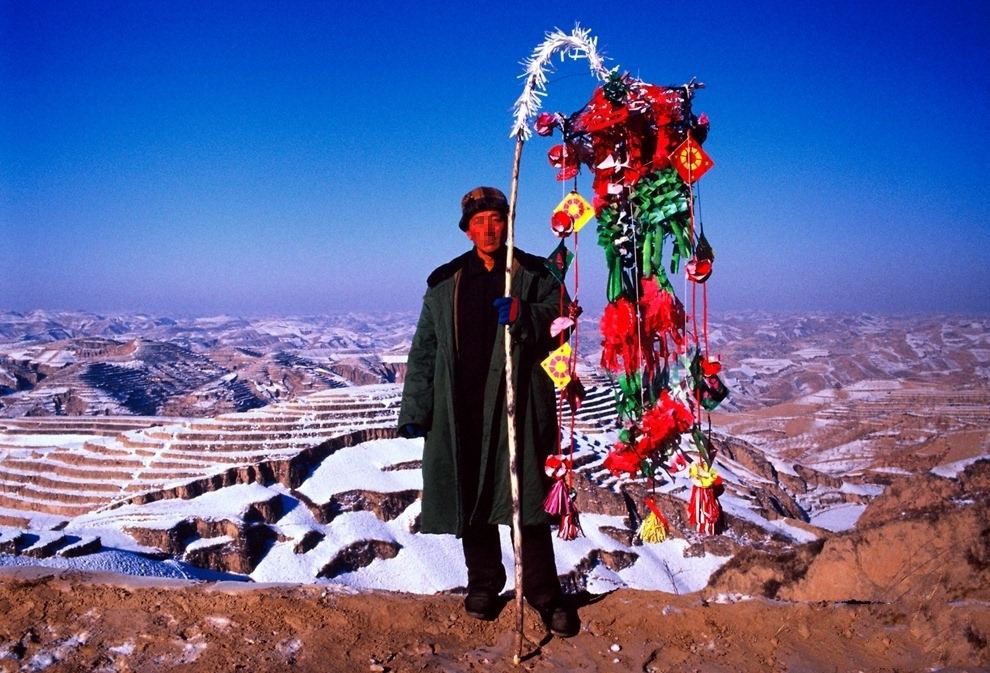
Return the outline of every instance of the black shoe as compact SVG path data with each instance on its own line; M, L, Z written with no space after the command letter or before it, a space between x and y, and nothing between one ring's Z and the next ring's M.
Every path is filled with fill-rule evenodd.
M464 601L465 612L470 616L481 620L492 621L497 617L498 598L497 594L487 591L471 591L467 595Z
M565 602L561 602L552 607L539 609L538 610L544 623L553 635L560 637L571 637L579 633L581 624L580 619L575 609Z

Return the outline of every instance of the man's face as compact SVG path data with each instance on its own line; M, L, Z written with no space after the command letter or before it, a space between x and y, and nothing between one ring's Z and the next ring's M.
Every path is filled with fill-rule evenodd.
M484 210L474 214L469 220L466 232L467 236L481 252L490 255L500 249L507 239L507 222L501 211L495 210Z

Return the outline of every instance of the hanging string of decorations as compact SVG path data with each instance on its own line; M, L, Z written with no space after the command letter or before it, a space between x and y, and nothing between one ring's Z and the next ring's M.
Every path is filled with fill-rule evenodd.
M608 273L606 288L607 303L600 322L603 349L600 365L614 376L620 432L603 465L615 475L645 476L654 491L645 500L639 535L644 542L663 542L671 526L659 507L655 491L657 474L686 471L693 485L686 511L692 528L705 535L720 532L722 480L714 465L715 451L708 432L703 431L702 417L723 402L729 391L720 378L720 362L708 352L707 281L712 274L715 255L696 212L696 183L714 164L702 147L710 131L707 115L692 112L694 93L704 85L694 80L682 86L656 86L614 68L582 109L570 115L542 112L534 122L535 134L546 137L559 133L562 140L547 152L558 182L573 181L573 188L553 211L550 230L562 240L546 263L563 285L568 265L575 259L573 302L564 306L552 332L561 342L542 364L559 390L558 416L567 402L571 420L569 451L565 453L560 443L545 468L555 482L544 508L562 519L558 536L571 540L579 533L573 477L574 419L585 393L576 374L578 303L578 232L594 217L597 222L597 242L604 250ZM583 165L591 172L593 197L590 203L577 192L577 178ZM683 300L677 296L672 279L684 274ZM702 288L701 331L698 326L697 286ZM573 254L564 243L570 235L575 239ZM684 309L690 285L690 311ZM570 329L573 349L564 337Z

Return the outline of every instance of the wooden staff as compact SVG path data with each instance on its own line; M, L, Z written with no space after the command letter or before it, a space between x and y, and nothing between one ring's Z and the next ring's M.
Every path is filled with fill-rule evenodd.
M528 124L540 106L540 97L545 95L546 71L554 54L568 54L572 59L587 58L593 75L600 80L605 80L608 74L597 51L597 39L592 37L589 30L576 26L569 35L557 29L546 34L545 39L524 63L526 80L523 91L515 105L515 117L510 136L516 138L509 206L504 297L510 297L511 272L514 252L514 227L521 155L524 142L530 135ZM513 663L519 665L522 659L524 618L523 599L522 523L518 456L515 428L515 402L511 336L508 323L504 328L506 399L513 537L516 622Z
M506 398L512 513L516 623L513 662L516 666L521 662L524 621L522 580L523 576L521 514L518 454L516 442L515 421L515 399L510 327L508 322L504 327ZM508 226L504 297L510 297L511 272L514 253L514 226L521 155L524 139L518 135L515 147L508 217Z

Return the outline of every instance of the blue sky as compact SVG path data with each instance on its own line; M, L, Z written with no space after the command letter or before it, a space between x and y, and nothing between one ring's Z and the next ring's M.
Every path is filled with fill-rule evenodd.
M0 307L208 314L316 313L339 310L417 310L430 269L469 248L457 225L460 195L480 183L509 188L512 152L510 107L520 91L519 63L552 27L589 26L613 64L656 83L680 83L696 75L707 84L694 106L712 118L707 148L716 165L701 182L702 215L717 256L710 285L712 309L828 310L882 312L990 312L988 149L990 51L985 35L990 16L986 3L578 3L526 3L499 8L441 3L3 2L0 11ZM527 251L547 254L556 243L547 222L561 191L545 158L551 142L536 136L524 147L517 241ZM571 112L586 102L594 85L583 62L566 62L556 69L545 108ZM593 311L604 303L604 260L591 234L581 244L582 300Z

